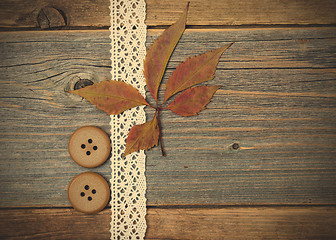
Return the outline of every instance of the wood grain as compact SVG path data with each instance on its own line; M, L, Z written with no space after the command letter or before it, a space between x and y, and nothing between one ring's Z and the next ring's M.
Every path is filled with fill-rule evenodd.
M248 207L232 207L228 208L181 208L175 209L149 208L146 217L148 226L145 239L216 239L221 240L228 239L232 240L243 239L327 239L334 239L336 235L336 207L330 207ZM0 237L2 239L109 239L110 208L96 215L85 215L66 208L54 209L21 209L1 210L0 215L0 222L1 226Z
M335 86L336 28L287 28L191 31L186 31L171 59L164 82L177 64L186 58L221 46L229 42L236 42L221 58L215 78L210 84L219 84L223 86L214 97L207 109L195 117L183 118L168 112L163 113L163 135L167 158L161 157L158 147L147 152L147 205L220 204L334 204L336 199L336 166L335 162L336 130L336 90ZM64 91L71 89L79 78L88 79L96 82L110 78L109 31L91 31L8 32L0 34L0 85L1 145L0 178L1 206L69 206L66 194L66 189L70 180L85 169L76 165L68 155L67 146L70 135L80 126L95 124L109 133L109 117L78 97L72 96ZM94 170L109 178L110 174L109 162ZM153 30L147 35L149 44L157 37L160 31ZM234 150L231 143L239 143L240 149ZM154 113L147 108L148 117Z
M215 1L199 0L191 0L187 25L204 26L202 25L223 26L249 25L258 24L264 25L285 24L303 25L310 24L336 24L336 3L332 0L298 0L294 1L282 0L277 1L267 0L244 1L246 0L229 1L219 0ZM110 25L109 8L109 0L99 0L95 1L85 0L72 0L74 1L60 0L56 1L50 0L2 0L0 3L0 28L43 28L48 27L48 23L39 23L41 20L41 9L48 9L52 8L60 11L61 15L53 14L48 15L48 11L44 11L48 16L44 18L47 22L50 21L50 27L62 27L65 21L67 27L73 28L84 27L106 27ZM151 26L170 25L177 20L185 6L187 1L175 0L166 1L150 0L146 0L147 12L146 25ZM60 18L62 14L64 17L64 21Z

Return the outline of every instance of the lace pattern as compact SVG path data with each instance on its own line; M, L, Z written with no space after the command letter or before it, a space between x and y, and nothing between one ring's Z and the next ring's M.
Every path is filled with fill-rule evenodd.
M112 213L111 222L111 239L144 239L146 228L146 201L145 194L146 190L145 167L145 156L144 151L130 154L125 158L121 157L125 149L126 139L129 131L133 125L145 123L146 118L143 105L126 111L119 115L111 115L111 142L112 146L111 163L112 176L111 177L111 209ZM139 90L139 91L145 97L145 80L143 74L143 63L146 52L145 42L146 38L145 11L145 0L111 0L110 10L111 22L110 32L111 44L111 52L112 80L124 81L132 85Z

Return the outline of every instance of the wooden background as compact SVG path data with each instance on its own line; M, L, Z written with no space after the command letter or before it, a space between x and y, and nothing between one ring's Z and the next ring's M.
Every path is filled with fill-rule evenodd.
M146 163L147 189L147 239L336 239L336 30L336 2L332 0L254 0L218 1L191 0L187 29L173 55L165 76L165 81L178 64L186 58L234 42L233 46L222 56L216 72L216 78L208 83L223 85L206 109L196 117L184 118L165 111L162 115L164 140L167 156L161 157L159 147L148 151ZM88 170L75 164L68 155L67 146L70 135L79 127L94 124L109 132L109 117L82 99L65 93L79 81L87 79L96 82L110 78L109 11L109 1L68 0L1 0L0 5L0 142L0 239L109 239L110 207L95 215L84 215L73 210L67 199L66 189L71 179L78 174ZM164 28L176 21L187 1L175 0L165 1L147 0L148 47ZM109 161L94 170L109 180L110 174ZM146 109L148 117L152 116L152 109Z

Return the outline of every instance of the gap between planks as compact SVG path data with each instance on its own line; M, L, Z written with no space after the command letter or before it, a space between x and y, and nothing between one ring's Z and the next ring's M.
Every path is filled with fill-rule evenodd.
M192 204L176 205L172 204L166 205L147 205L146 208L147 210L152 209L222 209L253 208L325 208L329 207L332 208L336 208L336 203L328 204L321 204L309 203L311 204L301 203L288 204L280 203L274 203L270 204L202 204ZM67 209L74 210L71 205L29 205L25 206L14 206L0 207L0 211L17 210L32 210L43 209L47 210L58 209ZM111 209L110 203L101 211L105 211Z
M248 29L253 30L253 29L257 30L264 29L287 29L285 28L297 29L308 28L306 29L329 28L335 28L336 24L274 24L270 25L262 24L248 24L246 25L186 25L186 30L203 31L207 31L240 30L246 30ZM36 27L24 27L26 28L18 27L7 28L5 27L0 27L0 32L21 32L28 31L30 32L35 31L39 32L70 31L94 31L109 30L110 26L105 26L101 27L66 27L57 29L53 29L43 30ZM172 25L159 25L157 26L147 26L147 31L162 31L166 29Z
M197 33L198 32L214 32L237 31L242 31L246 30L250 31L271 30L282 30L291 29L296 30L294 29L301 30L303 29L312 30L322 29L327 30L331 30L335 31L336 27L336 24L328 24L326 25L251 25L229 26L206 26L198 27L200 26L187 25L185 32ZM109 27L99 28L69 28L49 30L41 30L37 28L0 28L0 34L7 34L12 32L16 34L20 33L24 34L25 32L34 33L34 32L48 34L46 33L65 32L69 32L73 33L80 32L86 32L90 33L94 31L100 32L109 31ZM160 34L170 26L168 24L167 26L153 27L147 27L148 35L152 35L150 33L156 34Z

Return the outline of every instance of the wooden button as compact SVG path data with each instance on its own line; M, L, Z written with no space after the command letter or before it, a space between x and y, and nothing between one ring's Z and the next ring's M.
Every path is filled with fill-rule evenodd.
M104 163L107 159L111 151L110 139L104 131L97 127L91 126L86 126L78 129L74 132L69 141L69 151L70 155L75 162L81 166L88 168L93 168L98 166Z
M68 189L68 198L72 206L77 210L81 212L91 214L96 213L102 210L107 204L110 197L110 189L108 184L104 178L100 175L96 173L90 172L86 172L78 175L70 182Z

